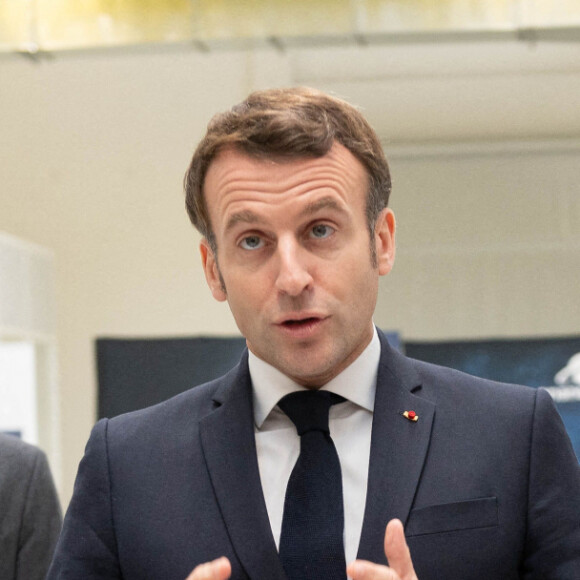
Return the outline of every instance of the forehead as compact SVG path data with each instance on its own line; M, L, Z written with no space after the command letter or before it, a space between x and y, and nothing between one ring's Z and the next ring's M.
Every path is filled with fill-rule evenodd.
M227 221L231 214L249 210L268 214L282 208L286 211L304 204L314 205L321 198L333 198L337 204L353 211L365 207L368 184L367 172L361 162L342 145L335 143L326 155L314 158L262 158L254 157L233 148L226 148L218 154L208 169L204 185L204 192L212 225L219 230L219 223Z

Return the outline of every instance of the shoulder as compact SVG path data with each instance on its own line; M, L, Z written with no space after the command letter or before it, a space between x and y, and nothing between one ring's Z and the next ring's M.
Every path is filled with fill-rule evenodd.
M118 490L133 490L145 473L149 479L162 478L168 473L179 473L188 466L200 466L203 462L203 446L201 440L201 425L206 418L210 418L223 403L223 399L245 397L244 384L240 382L240 370L238 366L227 374L215 380L195 387L156 405L107 419L102 419L94 426L85 448L85 453L78 470L77 480L80 489L85 488L84 494L94 495L97 491L108 493L113 479Z
M545 389L494 381L477 377L452 369L409 359L410 364L415 368L420 385L415 394L433 402L436 407L437 422L440 426L453 425L456 430L462 429L465 434L479 433L482 439L510 437L512 441L520 437L529 441L533 441L532 434L545 434L554 430L558 432L557 438L566 439L563 424L552 398Z
M5 505L4 501L7 497L13 506L29 500L35 495L37 491L41 494L54 492L54 486L50 470L45 453L40 449L11 436L0 435L0 504Z
M517 384L505 383L474 376L464 372L412 359L408 359L414 367L420 379L423 396L434 399L438 404L448 400L453 403L462 401L467 405L477 405L487 409L497 409L506 408L510 413L523 406L529 410L535 406L539 391L538 389ZM543 394L550 398L546 391L540 390Z
M381 342L381 357L379 375L386 384L390 383L439 405L448 401L455 404L458 400L468 403L511 404L516 405L520 404L533 405L538 391L534 388L520 385L504 383L474 376L461 371L411 358L392 348L380 334Z
M439 418L455 424L465 421L473 425L478 422L490 425L495 421L507 426L517 424L521 427L530 427L538 406L554 407L551 397L545 390L514 384L503 383L478 377L453 369L409 358L400 353L391 351L384 359L390 375L387 381L401 386L415 395L434 404Z
M15 471L22 472L23 470L28 471L33 468L37 463L46 464L46 457L43 451L37 447L27 443L11 435L0 434L0 465L4 469L8 469L13 472Z
M496 397L512 399L525 399L534 398L537 389L521 385L500 382L471 375L458 370L428 363L413 359L407 359L414 368L418 375L422 384L428 391L430 386L440 393L457 394L462 396L487 397Z
M109 434L113 435L117 434L126 437L132 434L137 435L143 431L148 432L159 430L172 430L184 423L197 422L212 411L215 407L213 397L219 385L219 381L212 382L197 386L158 404L111 418L106 421Z
M234 393L238 393L249 376L246 363L242 362L225 375L209 382L194 387L153 406L131 412L108 419L102 420L95 426L95 430L106 433L106 438L110 441L120 441L137 443L152 437L157 437L162 433L164 437L177 436L184 434L190 435L195 432L200 421L210 414Z

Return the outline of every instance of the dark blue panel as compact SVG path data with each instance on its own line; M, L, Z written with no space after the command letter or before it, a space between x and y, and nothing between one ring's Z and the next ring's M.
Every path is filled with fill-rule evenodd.
M245 346L244 338L219 338L200 337L196 338L161 339L100 339L96 341L98 381L98 418L110 417L155 404L190 388L213 379L225 373L236 365Z

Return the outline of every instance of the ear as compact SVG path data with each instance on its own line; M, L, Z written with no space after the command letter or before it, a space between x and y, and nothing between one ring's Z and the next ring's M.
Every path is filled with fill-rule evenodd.
M218 266L217 261L211 248L207 240L203 238L200 244L200 253L206 279L208 285L214 298L221 302L226 301L227 297Z
M395 237L396 223L393 211L388 208L384 208L380 213L375 226L375 245L379 275L383 276L390 272L394 264L396 247L395 244Z

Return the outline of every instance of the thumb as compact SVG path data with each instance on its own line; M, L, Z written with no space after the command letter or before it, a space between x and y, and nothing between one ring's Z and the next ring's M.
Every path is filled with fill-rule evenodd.
M388 524L386 528L384 547L389 566L394 571L399 575L402 580L417 580L410 553L404 534L403 524L397 519L393 519Z

